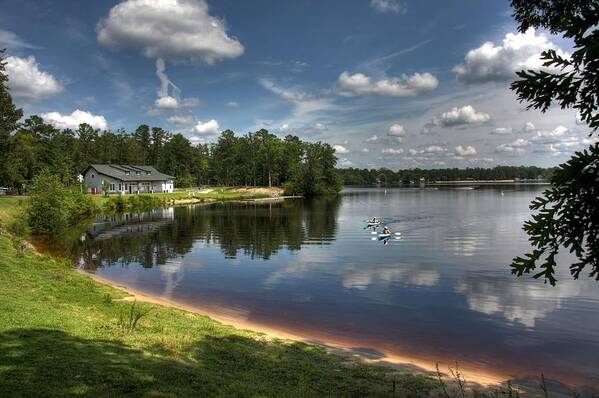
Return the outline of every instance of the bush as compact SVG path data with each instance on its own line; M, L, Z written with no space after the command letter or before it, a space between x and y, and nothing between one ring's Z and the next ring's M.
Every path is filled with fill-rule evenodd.
M91 198L87 195L77 192L72 191L65 187L57 176L50 175L46 173L42 173L34 178L31 189L31 197L27 211L27 223L33 233L40 234L48 234L57 232L65 228L93 215L97 209Z

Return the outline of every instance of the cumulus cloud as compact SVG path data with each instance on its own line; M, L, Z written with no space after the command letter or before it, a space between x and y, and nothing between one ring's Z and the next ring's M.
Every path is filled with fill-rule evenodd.
M507 135L512 134L512 128L508 127L497 127L499 128L495 128L491 133L491 134L500 135Z
M346 158L342 158L339 162L339 165L342 167L349 167L353 165L353 163L350 159Z
M220 128L218 122L213 119L209 121L204 123L200 122L202 121L197 121L196 125L194 126L193 131L199 134L204 135L215 135L219 133L220 132Z
M385 155L395 155L402 154L404 151L404 149L400 148L397 149L393 148L386 148L381 150L381 153Z
M350 152L351 151L347 148L341 145L333 145L333 149L335 150L335 153L340 154L346 154Z
M477 111L470 105L466 105L461 107L453 107L450 111L444 112L434 118L424 126L422 133L428 133L432 132L434 127L438 126L447 127L452 127L476 124L480 124L488 122L491 118L489 114Z
M155 108L162 109L177 109L179 106L179 102L176 98L167 95L167 96L157 98L154 104Z
M10 88L12 96L16 98L33 101L42 100L61 93L64 89L55 77L49 73L39 69L39 65L33 56L22 58L14 56L10 56L5 59L6 65L6 72L8 76L8 87Z
M372 136L366 139L365 142L368 143L375 143L379 141L381 139L376 135L372 135Z
M404 13L406 9L401 0L371 0L370 7L381 13Z
M50 124L60 129L77 129L80 124L84 123L88 124L94 128L101 129L107 129L107 123L105 117L100 115L94 115L88 112L77 109L69 115L63 115L58 112L54 112L42 113L41 117L43 118L45 122Z
M496 152L501 153L515 154L519 154L524 152L524 148L530 144L529 141L521 138L518 139L510 143L503 144L496 146Z
M471 146L467 146L465 147L461 145L459 145L455 147L455 151L458 156L473 156L477 154L475 147Z
M438 118L438 124L442 126L456 126L470 124L475 124L484 123L490 120L490 115L486 113L476 111L470 104L459 108L457 107L452 108L450 111L442 113Z
M236 39L228 36L224 21L210 15L207 3L203 0L126 0L111 8L107 17L98 22L97 35L99 43L107 47L124 47L138 49L148 58L178 59L196 60L211 64L223 59L230 59L242 56L245 47Z
M239 108L239 106L240 106L238 102L232 101L230 101L225 104L225 105L230 108Z
M389 129L387 134L388 136L397 137L404 137L406 134L405 128L402 125L398 124L394 124L389 127Z
M429 73L415 73L411 75L404 74L399 77L390 77L378 80L361 73L351 75L347 72L343 72L339 77L338 82L341 88L348 94L365 95L375 95L401 97L412 96L432 91L438 87L438 79L433 75Z
M468 83L476 83L492 81L504 81L516 78L515 71L534 69L533 70L547 69L542 64L540 57L541 52L550 49L555 49L559 55L566 56L564 52L543 34L538 34L531 28L524 33L507 33L501 44L496 45L489 41L477 48L470 50L465 57L464 62L454 67L453 71L459 80Z
M434 144L425 147L421 149L416 149L412 148L408 150L409 154L413 156L418 155L426 155L439 154L447 151L448 150L444 147L439 145Z

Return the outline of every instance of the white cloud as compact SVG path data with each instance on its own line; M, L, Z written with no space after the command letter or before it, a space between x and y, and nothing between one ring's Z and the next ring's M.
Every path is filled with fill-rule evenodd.
M464 63L454 67L453 71L459 80L469 83L473 83L493 81L504 81L516 78L515 72L525 69L539 70L544 69L540 55L543 50L554 49L561 55L567 55L553 43L543 34L538 34L531 28L524 33L507 33L501 44L497 45L491 42L486 42L478 48L470 50L465 57Z
M495 128L491 133L491 134L500 135L507 135L512 134L512 128L508 127L497 127L499 128Z
M442 113L438 118L439 125L444 126L456 126L470 124L484 123L490 120L490 115L483 112L478 112L470 105L466 105L459 108L457 107L452 108L450 111Z
M225 105L230 108L239 108L239 106L240 106L238 102L232 101L230 101L225 104Z
M180 105L178 100L176 98L167 95L156 99L154 105L155 108L162 109L177 109Z
M343 72L339 77L338 81L341 88L348 93L360 95L370 95L393 96L398 97L413 96L434 90L438 85L438 81L436 77L429 73L416 73L412 75L408 75L404 74L399 77L389 77L384 79L376 80L366 75L359 73L351 75L347 72Z
M6 72L8 76L8 86L13 97L32 101L41 100L61 93L64 89L54 76L47 72L41 71L38 64L33 56L22 58L14 56L10 56L5 59L6 65Z
M166 73L166 68L165 61L160 58L156 60L156 74L161 83L160 89L157 93L158 97L155 101L154 108L158 110L163 109L168 109L191 108L201 106L201 101L197 98L187 98L181 99L180 96L181 91L168 77ZM169 88L171 88L171 94L169 94Z
M20 49L33 49L37 48L37 47L28 43L13 32L1 29L0 30L0 48L6 48L13 51Z
M455 151L457 155L462 156L473 156L477 154L476 148L472 146L468 146L464 147L461 145L459 145L455 147Z
M402 125L398 124L394 124L389 127L389 128L387 136L398 137L404 137L406 134L405 128Z
M289 124L282 124L280 127L280 129L281 131L286 132L290 131L290 127Z
M362 148L361 152L365 153L369 153L370 152L369 148Z
M450 127L461 126L473 124L480 124L488 122L491 118L489 114L477 111L470 105L466 105L461 107L453 107L450 111L444 112L434 118L423 127L422 132L425 133L430 133L435 126Z
M54 112L42 113L41 117L43 118L45 122L50 124L60 129L64 129L68 128L73 129L77 129L81 123L86 123L95 128L103 130L107 128L107 123L105 117L100 115L94 115L88 112L77 109L69 115L63 115L58 112Z
M422 152L423 153L429 153L427 154L436 153L440 153L446 151L446 148L443 147L438 145L429 145L431 146L427 146Z
M393 155L402 154L404 151L404 149L400 148L399 149L391 148L386 148L381 150L381 153L387 155Z
M528 133L535 132L536 130L536 129L535 125L531 122L526 122L523 128L523 132Z
M346 158L342 158L339 162L340 166L343 167L349 167L353 165L353 163L350 159Z
M213 119L205 123L200 122L202 121L197 121L197 123L194 127L193 130L197 133L203 135L215 135L219 133L220 131L220 127L217 121Z
M401 13L405 12L405 7L401 0L371 0L370 7L374 8L377 11L383 13Z
M327 126L322 123L318 122L314 124L314 128L322 131L327 130Z
M140 49L144 56L151 58L178 59L188 59L201 61L212 64L219 60L236 58L243 54L245 48L238 40L227 35L224 21L210 15L206 1L202 0L126 0L111 8L107 17L98 22L97 35L99 43L108 47L126 47Z
M372 136L366 139L365 142L370 143L374 143L379 141L381 139L376 135L372 135Z
M180 126L190 126L196 123L195 117L192 115L174 115L166 119L171 123Z
M335 153L340 154L346 154L350 152L351 151L347 148L341 145L333 145L333 149L335 150Z
M521 138L520 138L510 143L503 144L496 146L496 152L503 153L524 153L524 147L529 146L529 141Z
M278 86L275 83L268 79L260 79L259 82L264 88L280 97L282 99L289 101L303 101L309 99L309 95L303 91L296 89L285 89Z
M569 129L565 127L560 125L553 130L551 131L546 131L542 132L542 131L537 132L537 136L544 137L563 137L569 130Z

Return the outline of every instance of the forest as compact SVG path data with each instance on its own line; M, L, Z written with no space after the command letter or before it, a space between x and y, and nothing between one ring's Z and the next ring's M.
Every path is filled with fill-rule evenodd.
M283 186L289 194L313 195L338 192L341 187L341 182L335 170L337 160L333 148L328 144L319 142L311 143L301 141L298 137L290 135L282 139L264 129L241 136L230 130L223 131L215 143L194 145L180 133L173 134L159 127L140 126L133 132L122 131L101 131L83 123L77 130L56 128L35 114L17 125L14 132L4 136L7 141L0 146L0 158L5 159L0 166L0 185L20 193L25 192L34 177L43 171L56 176L66 185L75 185L77 176L90 164L97 163L152 165L162 172L176 177L175 186L180 187L207 185L238 186Z
M377 169L362 169L354 168L340 169L339 173L342 179L344 185L354 185L363 186L379 184L385 184L390 186L397 185L406 185L418 183L420 178L424 178L427 182L436 181L471 180L499 180L516 179L535 180L539 179L544 180L549 180L553 172L554 168L542 168L534 166L497 166L493 168L467 168L421 169L417 168L394 171L385 168Z

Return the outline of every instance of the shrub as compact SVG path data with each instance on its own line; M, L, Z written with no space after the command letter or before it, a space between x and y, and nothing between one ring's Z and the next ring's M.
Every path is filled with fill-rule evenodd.
M69 223L69 205L68 191L57 176L55 176L44 173L34 177L31 189L31 196L30 205L28 211L28 223L33 233L46 234L54 232L66 227Z
M65 228L93 215L97 209L91 198L87 195L77 192L72 191L65 187L57 176L50 175L46 173L42 173L34 178L31 189L31 197L27 211L27 223L33 233L40 234L48 234L57 232Z

